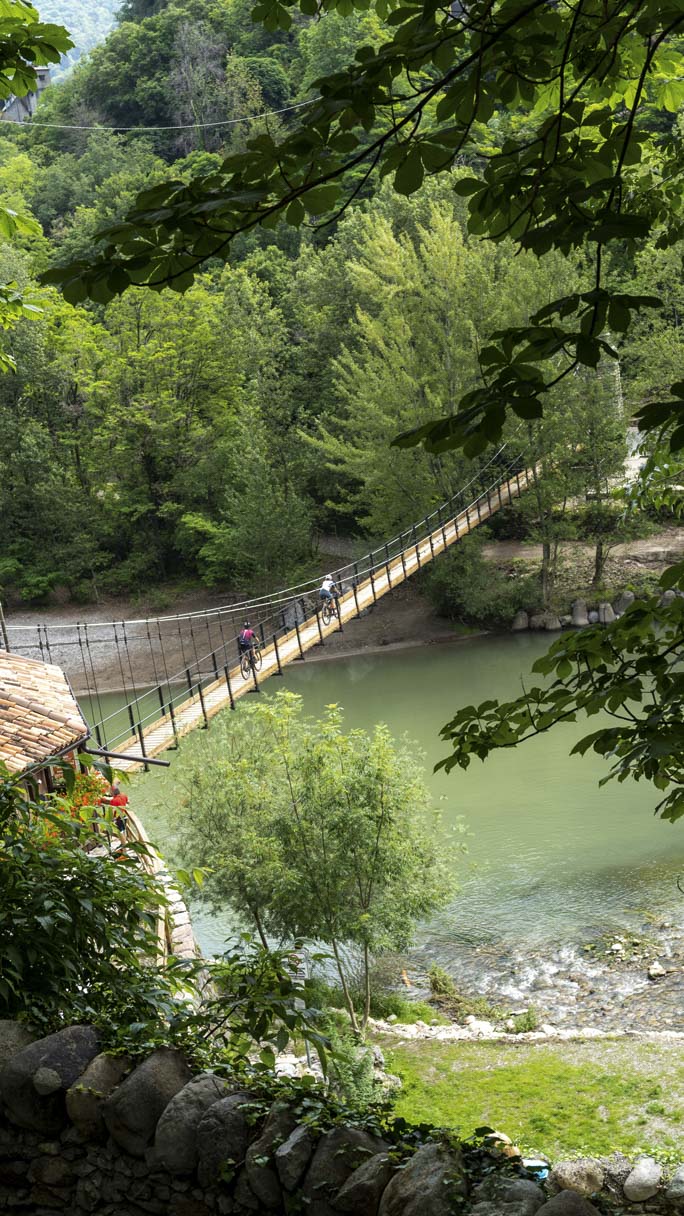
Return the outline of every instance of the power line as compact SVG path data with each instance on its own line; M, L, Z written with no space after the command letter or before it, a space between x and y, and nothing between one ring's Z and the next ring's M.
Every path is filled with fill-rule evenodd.
M84 125L52 123L31 120L28 124L28 128L39 127L62 130L93 131L125 131L144 132L193 130L217 128L291 112L315 103L318 99L314 98L279 109L220 121L162 126L125 126L121 125L107 126L96 124ZM0 113L0 122L14 125L27 126L26 121L21 119L3 118Z

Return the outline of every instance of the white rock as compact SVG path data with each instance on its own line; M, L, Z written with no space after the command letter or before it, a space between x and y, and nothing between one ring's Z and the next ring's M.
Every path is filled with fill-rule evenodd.
M650 965L648 969L648 975L650 979L655 979L664 976L666 973L666 969L657 961L656 961Z
M624 1194L627 1199L633 1202L641 1202L650 1198L657 1193L662 1177L662 1168L652 1157L642 1157L636 1164L629 1175L624 1185Z
M472 1034L477 1037L491 1036L494 1032L494 1028L491 1022L484 1020L480 1020L471 1015L465 1018L465 1022Z

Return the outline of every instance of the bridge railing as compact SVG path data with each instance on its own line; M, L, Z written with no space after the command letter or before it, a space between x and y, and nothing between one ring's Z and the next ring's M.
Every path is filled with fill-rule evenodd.
M279 666L278 642L294 632L299 640L299 626L319 613L318 577L269 598L257 599L204 614L188 614L204 618L226 613L235 630L226 636L222 615L219 642L187 664L132 697L123 708L102 716L93 723L93 731L99 747L115 750L125 741L136 738L142 757L146 754L145 729L165 717L177 742L176 714L190 700L196 697L205 725L208 719L204 696L206 688L220 680L225 682L229 703L234 705L233 682L240 657L237 629L247 614L264 647L272 645ZM410 528L355 561L332 571L342 591L354 590L359 584L383 572L389 574L392 562L414 552L420 566L420 545L436 533L441 533L447 546L446 528L458 517L465 516L468 528L510 501L511 495L525 488L520 478L525 465L519 455L498 470L496 479L470 499L467 493L472 481ZM490 468L503 449L485 467Z

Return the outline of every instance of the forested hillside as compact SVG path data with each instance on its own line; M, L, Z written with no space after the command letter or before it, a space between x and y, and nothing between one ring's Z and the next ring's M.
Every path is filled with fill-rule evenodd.
M64 25L70 32L75 47L64 57L59 69L53 69L52 74L53 79L59 79L65 70L104 39L114 24L116 13L121 6L118 0L46 0L39 6L42 20Z
M481 348L496 325L521 323L560 291L586 288L583 257L517 255L512 242L495 245L465 235L465 201L453 193L453 180L478 168L477 160L427 182L409 198L359 182L359 204L333 225L255 230L235 243L228 266L211 264L187 294L131 292L113 303L73 306L35 282L40 271L92 253L99 229L122 217L139 191L170 174L183 181L199 169L210 175L224 153L242 150L247 139L296 122L296 110L252 121L250 116L297 105L311 95L312 82L382 35L378 16L298 18L289 32L270 33L250 21L251 0L157 2L128 0L120 25L41 100L38 120L86 127L186 125L182 131L122 132L44 128L9 131L0 140L0 199L39 220L42 235L25 238L20 252L0 249L4 275L28 285L43 313L6 336L17 362L17 374L0 378L0 586L26 600L40 600L59 584L81 600L182 576L239 588L261 586L310 567L320 528L382 538L407 525L450 494L473 468L459 455L390 448L396 433L445 411L481 379ZM547 422L525 438L531 455L544 453L550 477L545 490L518 508L514 528L547 543L582 526L590 538L610 528L603 512L582 523L554 506L590 491L595 502L622 463L629 412L684 374L680 321L684 302L679 256L643 240L634 271L616 254L609 269L614 281L663 297L662 311L634 325L621 349L623 412L613 367L578 373L555 397ZM497 147L518 117L497 110L482 137ZM654 126L682 135L681 118L653 109ZM69 22L70 6L55 3L42 12ZM88 6L93 23L112 8Z

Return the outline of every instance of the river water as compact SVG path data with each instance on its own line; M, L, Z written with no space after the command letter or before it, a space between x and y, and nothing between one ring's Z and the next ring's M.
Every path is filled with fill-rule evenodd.
M438 731L460 706L494 697L509 698L520 692L522 679L529 685L531 663L548 648L549 638L537 635L509 635L318 662L306 661L288 668L283 681L269 681L262 696L284 685L302 695L306 711L316 715L333 700L343 706L349 728L386 722L395 736L409 735L425 754L426 780L447 821L463 816L468 828L468 855L459 864L460 891L451 905L419 930L412 960L417 972L434 960L475 986L522 1002L531 991L567 981L568 1010L572 1005L572 968L587 967L581 947L606 935L645 933L658 922L679 925L684 902L676 884L684 869L684 828L654 819L655 791L647 783L598 786L609 765L598 756L570 757L573 742L596 727L596 720L562 726L513 750L493 754L484 765L475 759L468 770L433 774L433 764L447 753ZM132 802L162 850L173 854L174 768L182 762L182 751L168 771L157 770L133 780ZM230 917L198 907L192 911L196 934L205 951L218 950L233 928ZM193 747L192 737L182 747Z

